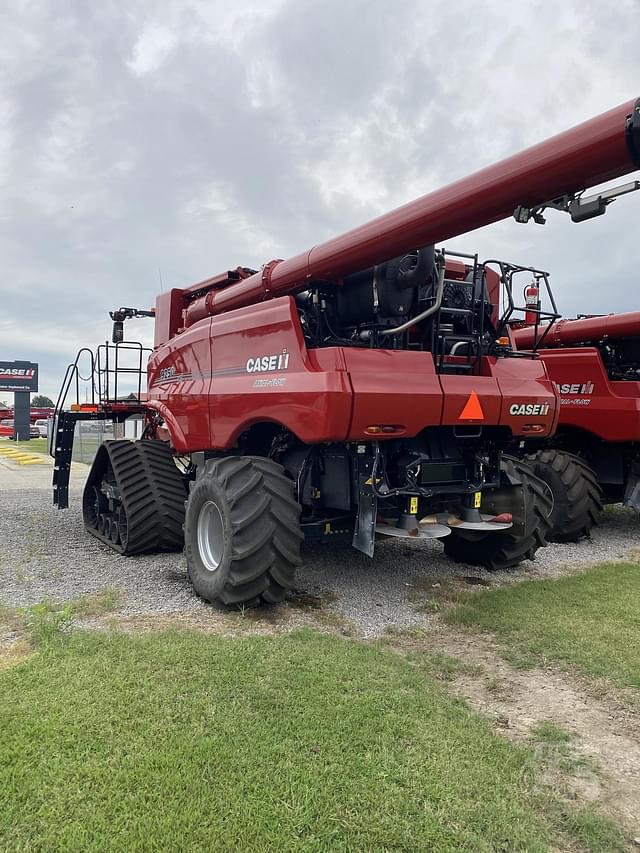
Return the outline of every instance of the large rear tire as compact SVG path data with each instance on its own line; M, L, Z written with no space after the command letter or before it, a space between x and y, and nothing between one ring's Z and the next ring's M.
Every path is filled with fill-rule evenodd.
M509 479L521 483L524 512L524 536L515 536L508 531L484 533L465 530L453 532L443 540L444 552L457 562L483 566L492 571L507 569L518 565L526 559L534 559L537 549L546 545L553 502L549 489L534 473L530 465L514 457L503 456L502 469Z
M226 605L273 603L281 601L295 582L295 570L301 564L300 549L303 536L300 527L300 508L294 497L294 483L286 476L282 467L271 460L257 457L229 457L208 460L202 473L192 485L186 507L184 535L188 575L197 594L209 602L218 601Z
M581 458L568 452L546 448L527 458L536 475L548 485L553 494L554 504L550 518L551 526L548 536L550 542L576 542L585 537L589 537L592 527L598 523L600 513L602 509L601 490L595 474Z

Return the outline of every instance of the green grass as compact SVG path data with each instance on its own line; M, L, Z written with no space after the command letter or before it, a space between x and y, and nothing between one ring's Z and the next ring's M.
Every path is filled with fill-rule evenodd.
M21 612L18 608L12 607L0 601L0 628L5 628L11 630L15 630L21 627L23 623L21 616Z
M182 632L140 635L72 633L62 642L47 644L25 662L0 674L0 849L5 850L358 851L543 851L550 845L599 851L623 849L619 831L591 810L579 811L556 799L542 786L532 750L516 747L494 734L489 723L451 697L420 668L385 649L306 631L282 637L223 638Z
M564 744L569 743L572 739L572 734L568 731L559 726L552 721L546 720L541 720L536 723L532 729L532 733L533 739L539 742L550 744Z
M543 665L548 662L561 663L587 676L611 679L618 687L640 689L640 564L601 564L581 574L550 581L527 581L506 588L480 592L468 601L451 610L447 615L448 621L489 630L508 645L511 657L524 665Z
M33 646L38 646L65 636L70 633L78 617L103 616L114 611L121 602L122 594L118 589L106 588L92 595L82 597L66 602L58 602L46 599L26 608L18 608L9 606L0 601L0 629L5 628L27 636Z
M27 441L3 441L0 445L0 447L11 447L23 449L44 454L48 453L47 438L33 438Z
M120 590L113 588L105 588L91 595L85 596L72 600L68 603L74 615L82 617L93 616L100 616L112 612L117 609L122 600L122 594Z
M550 773L555 770L573 777L597 776L598 770L597 762L591 757L583 754L574 748L573 742L574 738L573 734L552 721L546 720L540 720L531 729L530 738L536 749L537 753Z

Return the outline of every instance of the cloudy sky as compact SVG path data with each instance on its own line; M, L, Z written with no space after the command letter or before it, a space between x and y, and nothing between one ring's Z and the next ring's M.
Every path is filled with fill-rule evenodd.
M530 0L526 4L503 0L271 0L127 2L123 0L5 0L0 7L0 359L31 359L41 364L41 392L55 396L64 367L81 344L94 344L111 334L107 311L122 304L148 308L160 289L185 285L239 264L255 266L274 257L286 257L640 94L640 0ZM545 227L504 222L450 241L448 246L551 270L559 305L566 314L637 309L637 245L640 197L620 199L605 216L578 226L552 212ZM150 338L152 321L137 323L129 331Z

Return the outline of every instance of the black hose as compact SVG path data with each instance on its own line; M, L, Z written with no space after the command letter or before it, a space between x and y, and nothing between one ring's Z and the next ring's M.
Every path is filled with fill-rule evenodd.
M432 280L435 263L435 245L429 245L418 250L417 255L417 263L412 269L405 271L399 268L396 283L398 288L403 289L413 289L420 285L425 283L428 279Z

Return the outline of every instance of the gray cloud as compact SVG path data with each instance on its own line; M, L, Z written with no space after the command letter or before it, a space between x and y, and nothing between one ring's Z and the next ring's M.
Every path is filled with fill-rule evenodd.
M637 0L622 0L613 7L598 0L512 4L505 0L436 2L368 0L290 0L255 3L165 2L42 2L6 4L0 13L0 261L1 274L0 358L32 358L41 362L43 392L54 394L65 365L80 344L97 342L109 333L107 311L119 304L151 305L160 287L184 285L237 264L257 265L273 257L285 257L640 93L640 65L634 40L640 19ZM449 246L538 265L553 272L558 300L565 313L634 309L634 256L638 198L617 201L606 217L577 226L552 213L545 228L502 223L456 239ZM150 336L150 325L138 324L140 334Z

